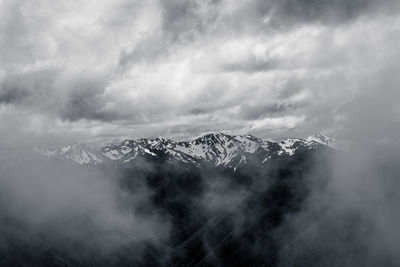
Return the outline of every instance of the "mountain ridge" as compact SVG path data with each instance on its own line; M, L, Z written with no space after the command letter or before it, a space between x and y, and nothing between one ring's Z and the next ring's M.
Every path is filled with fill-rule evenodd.
M265 164L269 159L286 156L293 156L297 151L306 150L312 150L322 146L340 150L344 147L344 141L331 138L319 133L305 138L288 138L278 141L273 141L259 138L250 134L240 135L231 135L219 132L207 133L194 139L183 141L177 141L165 138L150 138L128 139L123 141L118 144L111 144L95 148L80 143L70 144L62 147L45 149L41 148L35 151L46 157L72 161L81 165L93 166L97 166L113 162L120 164L126 164L140 157L146 157L148 158L166 156L185 163L199 166L203 163L206 162L215 166L227 167L236 170L237 166L244 162L249 158L255 156L262 157L261 164Z

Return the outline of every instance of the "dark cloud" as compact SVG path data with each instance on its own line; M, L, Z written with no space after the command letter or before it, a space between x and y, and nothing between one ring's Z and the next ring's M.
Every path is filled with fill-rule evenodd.
M17 102L21 100L27 95L27 91L24 91L16 88L14 89L9 89L3 90L3 91L0 96L0 103L4 103L5 104Z
M277 9L277 15L282 17L277 20L284 20L294 23L299 21L310 22L342 22L353 19L362 14L370 7L372 6L373 0L336 0L332 1L326 0L297 0L293 1L281 1L281 5Z
M61 112L61 117L73 121L81 119L96 120L107 121L112 120L116 118L115 114L102 110L103 104L101 101L101 95L93 94L89 91L84 90L80 91L74 92L68 97L65 108Z
M240 14L240 24L248 23L252 23L253 26L266 29L270 27L283 29L287 27L297 27L301 24L307 23L315 23L332 25L339 24L348 23L364 15L370 15L378 12L383 13L392 12L393 8L399 8L398 2L391 0L385 0L381 1L375 0L296 0L270 1L254 0L249 2L245 7L237 12ZM268 27L264 22L268 21Z
M110 111L105 110L105 101L103 97L105 84L102 77L88 75L86 76L78 77L70 84L67 85L72 87L66 97L64 107L59 111L62 118L73 121L81 119L108 121L117 118L117 114Z
M399 42L396 34L399 28L397 1L388 0L322 1L305 0L285 1L153 1L147 2L119 0L95 4L90 1L79 1L60 4L50 1L1 3L1 24L0 100L1 104L0 121L9 120L15 110L28 114L31 122L37 125L25 129L30 131L44 124L51 128L41 131L61 132L70 127L100 136L135 134L142 135L196 135L205 130L255 131L261 136L294 134L305 135L326 129L331 133L346 132L357 119L367 113L395 136L397 129L397 104L389 101L397 96L394 90L388 90L379 100L379 108L369 108L374 97L383 87L395 88L397 83L391 70L398 67L396 52ZM369 88L368 98L361 97L365 88ZM392 114L384 124L382 118L388 112Z
M237 71L253 73L258 72L265 72L271 70L277 69L279 67L277 63L272 60L260 60L258 59L253 55L248 58L244 60L239 62L229 63L223 67L224 70L230 72L235 72Z
M47 102L43 101L41 102L45 97L52 94L53 84L58 74L58 70L48 69L50 70L30 71L32 72L11 74L5 77L0 84L0 102L33 107L36 106L45 106Z
M277 116L277 114L281 114L287 110L292 108L292 105L288 104L277 104L267 105L263 106L259 104L244 104L240 106L239 116L244 119L249 120L258 119L260 118L269 116L270 117Z
M191 0L187 1L181 0L172 0L170 1L161 1L163 12L163 29L167 36L173 40L171 41L186 41L198 37L198 35L202 35L215 21L218 15L219 8L218 5L222 0L211 0L203 1Z
M1 103L16 105L23 109L46 113L72 121L81 119L98 120L103 120L105 121L114 119L118 116L110 111L104 110L105 104L103 97L105 83L104 78L89 73L69 79L66 83L59 83L58 79L64 79L57 70L44 70L42 71L34 71L27 73L20 73L6 76L0 86L1 90L0 99Z
M118 67L120 71L125 70L134 64L141 64L153 61L164 55L168 55L168 43L164 38L160 38L160 36L154 36L156 37L151 37L142 41L135 46L132 51L122 51L119 57L119 65Z

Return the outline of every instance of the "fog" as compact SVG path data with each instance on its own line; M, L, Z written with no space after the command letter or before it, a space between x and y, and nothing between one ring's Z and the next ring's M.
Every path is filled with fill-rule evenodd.
M245 1L225 0L155 0L147 1L125 0L102 1L0 0L0 266L36 265L75 266L145 265L178 266L197 265L224 266L262 265L273 266L400 266L400 257L396 250L400 245L400 216L398 212L400 200L400 104L400 52L400 0L249 0ZM290 137L303 137L320 132L355 142L349 151L337 151L326 148L307 154L275 161L262 167L260 161L247 159L247 166L235 172L217 170L210 166L194 168L175 162L138 160L124 169L107 166L87 168L71 162L45 159L31 152L33 148L79 142L96 144L133 138L165 136L180 140L197 136L206 131L221 131L234 134L251 134L274 140Z
M248 166L233 173L219 172L212 168L191 169L178 163L156 163L143 160L136 162L124 169L84 167L67 161L50 160L31 153L17 153L13 160L1 163L0 176L0 211L1 235L0 250L8 252L6 259L18 259L18 264L27 263L40 266L43 261L28 257L21 250L26 249L35 255L51 254L70 265L79 264L84 266L130 264L141 266L157 265L162 266L198 265L223 266L238 266L245 264L265 264L269 266L399 266L400 260L397 251L400 241L398 206L400 199L400 186L398 181L400 149L394 145L385 146L362 142L354 144L349 151L322 149L312 154L285 159L270 163L267 168L257 167L257 161L247 161Z
M400 242L400 232L398 228L400 221L398 210L400 188L399 179L400 168L398 162L400 151L396 148L364 145L354 147L352 151L337 153L332 156L328 157L330 168L322 173L315 169L314 174L310 176L312 187L312 191L303 205L302 211L288 217L285 224L280 231L283 246L280 252L281 266L399 266L400 258L397 252Z
M78 165L65 162L49 161L29 153L27 157L20 153L17 162L6 164L2 163L0 171L0 200L1 244L2 248L13 245L7 243L8 238L29 246L33 246L35 254L47 247L58 250L72 257L83 260L90 260L91 254L101 259L106 259L119 250L128 247L130 255L133 259L140 259L142 251L146 244L158 243L163 242L167 236L169 226L167 222L151 210L147 192L142 188L136 190L134 194L129 194L118 185L117 177L109 177L99 170L84 168ZM149 208L147 212L139 211L144 207ZM9 252L16 252L11 247ZM29 261L25 264L36 264Z

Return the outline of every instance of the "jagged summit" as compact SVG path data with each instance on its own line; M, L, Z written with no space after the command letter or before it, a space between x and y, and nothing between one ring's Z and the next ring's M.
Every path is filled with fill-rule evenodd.
M312 150L322 146L326 146L338 149L341 147L342 142L328 137L322 134L317 134L304 139L296 138L289 138L276 142L262 139L248 134L244 135L231 135L219 132L208 132L194 139L185 141L176 141L164 138L151 138L153 139L142 138L135 140L126 140L118 144L113 144L98 148L92 148L83 144L74 144L54 149L41 149L36 151L48 157L72 161L84 165L90 165L95 166L110 163L126 164L140 157L151 158L157 158L166 157L186 163L193 164L198 166L205 163L217 166L237 169L236 168L251 158L259 158L261 164L266 164L270 159L287 156L293 156L299 151Z

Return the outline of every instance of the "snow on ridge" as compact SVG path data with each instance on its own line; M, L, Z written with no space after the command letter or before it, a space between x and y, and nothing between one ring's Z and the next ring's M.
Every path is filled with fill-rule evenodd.
M210 161L214 161L216 166L222 165L227 166L237 155L244 153L253 153L260 147L261 140L250 135L241 135L233 136L222 133L207 133L193 140L178 143L178 144L174 149L195 158Z
M313 142L321 144L335 149L340 150L347 151L351 145L351 142L343 140L331 138L323 134L319 133L317 133L317 134L309 136L306 138L304 139L308 142Z
M281 149L278 153L280 155L283 153L289 154L290 156L294 155L294 154L297 149L294 145L295 143L300 141L299 139L295 139L289 138L290 139L286 139L279 142L279 145Z
M111 160L118 160L122 158L123 156L124 155L117 150L115 149L113 150L109 150L102 153L104 156Z
M248 153L254 153L261 145L261 140L259 139L253 140L253 137L250 135L241 135L239 136L235 136L235 140L242 144L241 146L243 150L244 151Z
M176 141L163 138L128 140L123 141L118 145L109 145L103 147L97 151L81 144L74 144L55 149L41 150L40 153L49 157L55 157L65 159L69 159L80 164L92 164L97 165L102 163L106 160L114 161L129 162L136 158L139 153L142 155L149 155L155 157L163 154L167 154L176 159L183 162L196 162L196 160L202 160L211 162L217 166L230 166L241 161L243 156L246 158L248 154L260 153L265 155L265 159L263 163L270 159L272 155L294 155L299 148L306 147L313 149L318 144L327 145L334 148L338 147L336 140L319 134L302 139L296 138L289 138L278 141L268 141L248 134L244 135L230 135L223 133L207 133L195 139L184 141Z
M76 143L68 145L59 148L35 149L36 152L45 156L50 157L64 159L68 159L72 161L82 165L86 165L91 164L98 165L103 163L103 159L95 154L98 154L88 146L80 143Z

